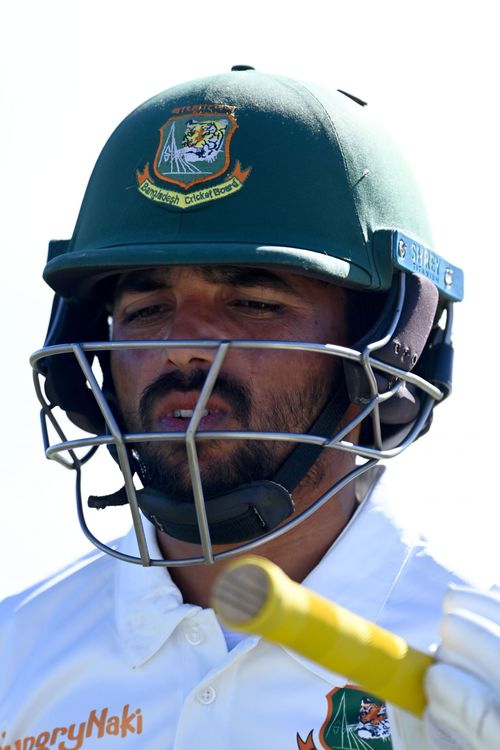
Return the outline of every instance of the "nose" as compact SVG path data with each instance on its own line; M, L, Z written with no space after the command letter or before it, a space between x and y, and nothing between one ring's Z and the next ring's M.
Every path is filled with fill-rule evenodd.
M186 304L177 309L174 318L168 332L166 351L169 363L176 368L183 370L193 369L202 366L206 367L211 365L217 352L217 347L205 347L188 344L184 346L168 346L168 341L185 341L189 342L213 340L217 341L228 337L219 316L218 316L206 306L195 304Z

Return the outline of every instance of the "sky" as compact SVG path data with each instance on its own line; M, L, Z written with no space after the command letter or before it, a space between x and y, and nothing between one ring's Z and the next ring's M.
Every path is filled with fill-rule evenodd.
M43 344L53 297L41 278L49 238L70 238L92 165L113 128L137 105L175 83L227 71L236 63L345 90L362 98L403 149L423 189L434 229L435 249L448 260L464 269L466 297L455 313L455 379L453 396L437 410L431 432L390 465L410 520L426 520L428 536L473 568L499 571L499 494L496 470L499 419L497 331L498 212L500 161L498 141L500 126L497 104L499 58L493 2L360 0L298 3L265 2L213 4L192 0L187 4L163 2L19 0L0 9L0 139L2 174L0 181L2 282L1 451L0 598L32 584L90 549L77 524L72 473L45 459L28 356ZM96 470L103 487L113 483L105 460Z

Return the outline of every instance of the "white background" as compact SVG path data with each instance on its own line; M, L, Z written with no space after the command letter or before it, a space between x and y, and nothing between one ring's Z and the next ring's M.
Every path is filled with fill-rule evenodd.
M2 414L1 443L0 598L32 583L89 549L75 518L72 474L44 459L28 356L44 342L52 295L40 279L49 238L70 238L88 177L101 147L118 122L142 101L175 83L229 70L233 64L249 64L261 70L310 80L344 89L364 99L405 150L426 195L434 228L436 251L465 270L466 300L457 308L455 324L456 374L453 398L438 409L431 433L392 464L403 497L418 496L405 510L416 519L426 518L427 532L469 567L499 569L499 495L496 471L499 419L498 390L498 254L499 192L498 41L495 2L357 0L296 2L165 2L21 0L2 4L0 23L1 87L0 143L1 273L1 378Z

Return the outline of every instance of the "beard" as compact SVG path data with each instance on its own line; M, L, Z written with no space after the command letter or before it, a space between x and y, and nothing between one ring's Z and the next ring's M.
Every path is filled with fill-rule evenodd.
M334 377L330 374L308 379L306 388L300 392L275 394L264 411L253 403L250 391L242 382L221 373L218 378L211 394L221 396L230 408L232 417L237 421L239 430L268 432L306 433L333 392ZM197 440L196 449L204 496L208 498L233 490L236 486L266 479L272 479L296 443L276 440L271 441L234 439L220 440ZM193 501L192 482L185 443L180 441L141 442L133 451L143 485L185 502ZM162 375L144 390L136 413L122 407L122 421L130 432L153 432L153 408L158 399L173 391L182 392L201 390L206 378L206 371L196 370L188 374L176 371Z

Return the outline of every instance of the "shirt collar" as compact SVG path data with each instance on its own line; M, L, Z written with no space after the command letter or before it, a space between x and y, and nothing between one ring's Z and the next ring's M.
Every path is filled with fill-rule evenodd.
M390 492L383 478L385 467L377 466L369 471L357 488L363 495L358 509L349 523L317 566L303 581L304 585L342 606L376 623L410 555L416 540L409 535L398 521L397 510L390 501Z
M162 646L179 623L187 616L201 608L183 604L181 593L172 580L167 569L162 566L144 567L138 564L125 563L115 559L115 622L122 647L132 666L139 666L152 657ZM155 529L149 521L143 518L143 525L150 556L160 560L162 556L157 542ZM137 555L137 544L133 528L119 543L119 551L132 556Z

